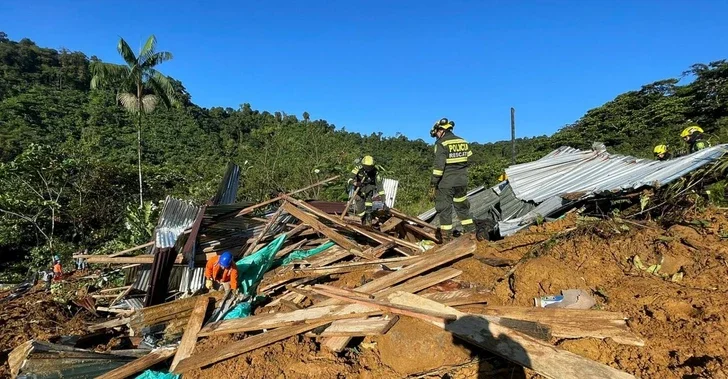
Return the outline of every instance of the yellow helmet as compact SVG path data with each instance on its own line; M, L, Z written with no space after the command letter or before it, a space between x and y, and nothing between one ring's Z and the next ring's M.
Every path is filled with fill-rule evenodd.
M364 166L373 166L374 164L374 159L372 156L368 155L362 158L361 164Z
M498 181L501 182L507 180L507 176L506 173L501 174L498 178Z
M687 137L696 132L703 133L704 133L703 129L701 128L697 125L693 125L686 128L681 132L680 137L683 138Z
M655 155L663 154L667 153L667 146L663 144L662 145L658 145L654 147L653 151Z
M430 132L431 136L435 137L438 129L442 129L447 130L454 128L455 124L455 122L447 119L448 118L442 118L436 122L433 126Z

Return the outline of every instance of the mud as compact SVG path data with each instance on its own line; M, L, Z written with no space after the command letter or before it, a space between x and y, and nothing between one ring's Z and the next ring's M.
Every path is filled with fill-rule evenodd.
M8 377L9 373L7 364L8 354L18 345L31 339L47 340L64 335L81 335L86 334L86 327L85 318L89 315L84 311L74 315L68 308L53 301L51 295L43 290L43 285L39 284L22 297L6 302L0 303L0 324L2 332L0 332L0 377ZM1 293L0 297L4 297L7 293Z
M596 309L622 312L629 317L628 327L645 341L644 347L620 345L609 339L601 340L589 338L550 341L561 348L644 378L728 378L728 280L728 217L725 211L716 209L693 215L682 224L666 228L652 222L640 225L624 221L584 221L571 214L561 220L531 228L501 241L479 243L475 256L455 262L452 266L464 272L453 281L442 284L440 290L465 287L492 289L488 297L488 304L533 306L533 297L556 294L565 289L578 288L590 292L597 301ZM426 377L430 378L519 377L516 369L501 365L486 353L476 352L431 325L403 316L387 335L367 338L340 354L330 353L313 338L297 336L187 374L185 378L381 378ZM82 323L40 297L29 295L19 300L15 307L27 310L3 314L0 322L5 322L0 347L6 352L28 338L74 333ZM382 273L354 272L331 277L331 283L341 287L354 288ZM236 335L199 340L197 351L215 349L243 336ZM512 267L491 267L477 258L505 258L516 261L524 257L507 279ZM646 267L662 263L657 275L638 268L633 264L636 255ZM674 273L684 274L679 282L670 281ZM526 377L538 378L538 374L525 370ZM478 306L468 306L468 311L477 312Z

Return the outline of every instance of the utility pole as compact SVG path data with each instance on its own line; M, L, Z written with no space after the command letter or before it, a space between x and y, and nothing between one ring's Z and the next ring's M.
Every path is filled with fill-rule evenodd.
M515 134L515 110L512 106L510 109L511 125L511 136L512 158L512 162L511 162L514 166L516 163L516 155Z

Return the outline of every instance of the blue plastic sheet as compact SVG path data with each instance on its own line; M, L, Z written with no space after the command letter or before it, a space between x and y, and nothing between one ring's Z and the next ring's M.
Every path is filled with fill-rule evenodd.
M313 249L307 250L297 250L292 252L285 257L276 261L274 265L287 265L296 260L305 259L312 256L320 253L335 245L330 241L325 244Z
M138 379L179 379L181 375L169 373L150 370L146 370L141 374L135 377Z

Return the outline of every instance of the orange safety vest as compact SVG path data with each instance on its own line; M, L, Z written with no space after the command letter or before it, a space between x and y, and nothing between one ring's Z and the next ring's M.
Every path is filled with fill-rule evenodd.
M60 263L56 263L53 267L54 277L55 279L59 279L63 276L62 267Z
M219 265L219 256L214 256L207 261L205 271L205 278L221 282L229 282L230 286L233 290L238 288L238 273L237 268L234 264L229 268L225 269Z

